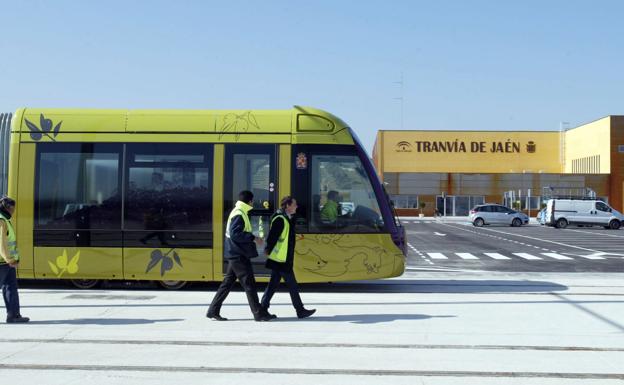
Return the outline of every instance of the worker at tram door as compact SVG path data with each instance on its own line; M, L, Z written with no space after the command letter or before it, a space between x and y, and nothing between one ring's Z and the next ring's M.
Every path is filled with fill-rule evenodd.
M18 266L20 257L17 248L15 232L10 221L15 209L15 201L8 197L4 196L0 198L0 264L0 284L7 313L6 323L26 323L30 318L21 316L18 292L16 270Z
M221 306L238 278L246 294L255 321L268 321L275 317L269 314L261 308L258 297L251 259L258 256L256 245L263 246L263 240L252 233L252 228L248 213L253 207L253 193L249 191L240 191L239 199L236 203L227 220L224 256L229 263L223 280L217 291L207 312L207 317L219 321L224 321L228 319L220 315Z
M267 256L266 267L272 270L270 281L266 289L262 298L261 304L264 310L268 311L271 300L282 279L283 278L289 290L292 303L296 311L298 318L306 318L315 313L315 309L305 309L300 296L293 268L295 241L295 225L293 218L297 209L297 202L292 196L286 196L281 200L280 209L272 216L269 233L264 251Z

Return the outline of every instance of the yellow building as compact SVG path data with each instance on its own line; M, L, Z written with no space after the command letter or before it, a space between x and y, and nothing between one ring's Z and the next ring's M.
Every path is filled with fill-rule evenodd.
M621 212L624 207L624 116L608 116L590 123L564 131L378 131L373 151L373 159L379 173L400 214L411 215L420 213L420 207L424 204L423 214L432 215L437 211L443 215L467 215L471 207L484 202L496 202L508 205L520 205L523 210L540 210L547 194L594 194Z

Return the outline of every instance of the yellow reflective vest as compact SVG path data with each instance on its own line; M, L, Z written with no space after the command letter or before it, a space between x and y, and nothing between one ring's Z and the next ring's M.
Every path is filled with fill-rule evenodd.
M7 243L8 241L7 248L9 253L9 257L16 262L19 261L20 256L18 251L15 232L10 220L1 213L0 214L0 220L2 220L6 223L7 229ZM0 263L5 263L4 259L0 257Z
M232 220L235 216L240 215L244 222L244 231L252 233L252 228L248 213L253 207L241 201L237 201L235 206L229 215L226 226L226 237L230 239L230 225Z
M283 229L276 243L268 257L270 259L279 263L285 263L287 258L288 250L288 239L290 224L288 218L282 214L278 214L271 220L271 226L275 220L280 217L283 219L284 225Z

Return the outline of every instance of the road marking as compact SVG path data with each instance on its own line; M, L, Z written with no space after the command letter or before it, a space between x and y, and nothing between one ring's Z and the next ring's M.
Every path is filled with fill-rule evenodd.
M441 233L437 232L434 232L435 235L440 236L445 236L446 234Z
M414 349L435 350L488 350L523 351L588 352L624 352L624 348L610 347L544 345L510 345L436 344L401 343L365 343L293 342L271 341L225 341L181 340L145 340L123 339L75 339L63 338L1 338L0 343L58 344L71 345L91 344L98 345L156 345L171 346L230 347L234 346L241 347L251 347L264 348L268 347L291 348L319 348L324 349L328 348L347 349L357 348L372 349L399 349L410 350Z
M521 237L543 242L545 242L576 249L587 251L594 253L604 253L600 250L592 249L572 245L560 242L524 235L510 233L481 227L481 231L486 231L518 237ZM466 230L459 227L448 224L442 223L440 224L457 229L471 232L482 235L487 235L482 233L474 231ZM624 254L620 253L607 253L611 255L624 256Z
M599 255L603 255L606 253L593 253L595 254L587 255L579 255L579 257L580 257L592 260L604 260L605 258Z
M594 231L588 231L573 229L568 229L565 231L571 231L589 234L594 235L600 235L610 237L618 238L623 239L624 237L624 236L617 235L613 234L605 234L602 230Z
M428 259L427 258L426 256L411 244L408 241L408 245L413 251L414 252L426 262L431 265L434 265L434 263Z
M512 259L508 257L498 253L483 253L486 255L494 259L501 260L509 260Z
M552 253L540 253L543 255L559 260L573 260L573 258L561 255L562 254Z
M474 255L470 253L454 253L458 256L463 259L470 260L471 260L480 259Z
M366 368L360 369L324 368L307 367L303 368L263 367L223 367L201 366L129 365L101 365L59 364L25 364L1 363L0 370L8 370L35 371L54 371L58 373L70 371L103 372L111 373L116 372L182 373L230 374L269 375L316 376L335 376L334 378L349 376L359 376L359 378L387 376L399 377L428 378L438 377L451 378L508 378L512 380L520 378L539 379L556 379L560 384L562 379L591 380L624 380L624 375L619 373L558 372L502 371L475 371L388 369Z
M448 259L444 254L440 253L427 253L428 256L432 259Z
M542 258L526 253L512 253L515 255L522 258L529 260L541 260Z

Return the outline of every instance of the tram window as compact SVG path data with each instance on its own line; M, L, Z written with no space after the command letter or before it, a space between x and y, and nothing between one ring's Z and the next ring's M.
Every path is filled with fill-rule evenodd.
M127 149L128 162L124 228L131 230L182 230L211 231L211 224L212 207L209 146L197 144L128 144Z
M384 226L375 194L365 170L357 156L353 155L312 155L311 166L311 196L312 208L311 231L318 232L342 233L363 232L375 232L382 231Z
M269 154L234 154L233 159L233 173L232 202L237 202L239 191L246 190L251 190L254 195L254 209L269 209L271 204L270 191L271 160Z
M119 166L122 145L106 144L44 143L39 143L38 152L35 212L35 227L39 229L101 229L108 230L121 228L121 206Z

